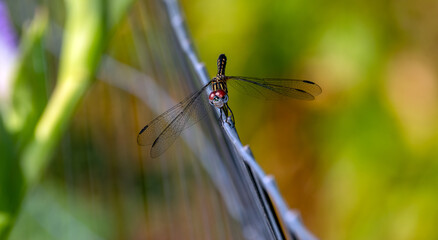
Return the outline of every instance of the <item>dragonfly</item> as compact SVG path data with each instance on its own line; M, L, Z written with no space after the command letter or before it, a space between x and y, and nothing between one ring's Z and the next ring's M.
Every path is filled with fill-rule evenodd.
M217 75L210 80L207 84L165 112L154 119L148 124L141 129L137 137L137 144L143 146L151 145L150 156L153 158L157 157L164 153L176 140L182 131L193 125L206 116L211 105L220 110L220 120L224 116L226 122L231 121L234 126L234 116L228 104L228 85L242 93L268 100L279 100L291 98L293 99L312 100L323 91L321 87L312 81L293 79L269 78L261 78L237 76L225 76L225 70L227 59L224 53L218 57L217 64ZM210 85L212 90L207 98L202 93L208 88Z

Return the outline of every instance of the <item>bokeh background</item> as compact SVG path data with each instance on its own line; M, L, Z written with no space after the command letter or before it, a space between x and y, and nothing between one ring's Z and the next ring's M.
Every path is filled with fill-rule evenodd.
M236 121L243 143L249 143L262 167L277 178L280 189L292 207L299 209L307 226L322 239L437 239L436 227L438 212L435 207L438 185L438 120L438 63L437 52L438 26L434 18L438 12L438 3L434 1L229 1L214 2L182 0L194 41L209 69L214 69L214 58L221 52L227 53L229 61L228 74L235 75L288 77L313 80L322 86L323 92L314 102L262 102L231 93L230 105L236 113Z
M306 226L320 239L437 239L438 210L436 204L438 197L438 29L438 2L432 0L402 1L320 1L256 1L248 0L230 1L181 0L182 5L194 46L212 76L216 70L216 59L221 52L228 56L227 75L307 79L318 83L324 91L315 101L264 101L230 91L230 105L235 115L237 130L243 143L250 145L256 159L266 172L275 176L280 190L290 207L299 211ZM138 86L129 79L151 78L162 85L176 102L198 86L188 87L178 81L190 77L190 69L182 63L184 58L175 45L160 1L133 1L101 41L106 44L96 54L102 57L89 85L56 143L47 168L41 174L41 179L29 192L16 194L25 196L11 234L10 239L77 239L164 239L192 236L202 239L206 231L220 239L236 239L241 237L226 209L202 169L188 152L187 147L177 141L164 158L186 159L178 161L148 159L148 151L135 145L135 137L140 128L158 114L148 108L132 90ZM62 35L69 9L62 1L21 1L0 1L8 10L12 34L10 48L13 53L4 64L25 59L19 55L26 50L26 38L33 22L46 16L47 26L28 66L32 73L27 76L44 82L43 88L48 92L36 97L42 101L31 108L42 109L56 86L59 72ZM192 225L213 226L221 223L227 232L221 233L211 230L190 230ZM12 133L13 137L18 158L27 141L21 142L20 133ZM8 120L2 112L6 128L16 129L22 122L14 118ZM122 85L130 85L127 90L108 80L118 72L122 73ZM101 63L109 57L118 61L118 68ZM170 106L159 99L160 108L163 112ZM129 74L121 71L121 65L130 69ZM2 102L8 91L3 87ZM0 213L0 227L5 219ZM197 206L212 210L203 212Z

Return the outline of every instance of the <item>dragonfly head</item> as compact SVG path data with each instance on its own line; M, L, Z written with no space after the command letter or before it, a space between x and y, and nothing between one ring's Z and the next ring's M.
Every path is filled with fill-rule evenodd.
M209 100L210 104L218 108L220 108L224 106L228 101L228 97L227 93L223 90L219 89L219 90L211 92L209 96Z

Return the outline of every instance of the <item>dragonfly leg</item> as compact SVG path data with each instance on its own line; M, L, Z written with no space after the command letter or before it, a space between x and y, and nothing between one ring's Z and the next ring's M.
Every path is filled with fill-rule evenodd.
M220 110L220 114L219 121L222 122L223 122L222 116L223 112L221 108Z
M230 114L230 116L233 126L235 123L234 115L231 109L228 105L227 103L226 106L227 110L229 110ZM228 123L228 118L227 121Z
M224 107L222 107L220 113L221 111L221 122L224 123L226 122L227 124L228 122L229 113L228 115L228 109ZM223 115L223 119L222 117Z

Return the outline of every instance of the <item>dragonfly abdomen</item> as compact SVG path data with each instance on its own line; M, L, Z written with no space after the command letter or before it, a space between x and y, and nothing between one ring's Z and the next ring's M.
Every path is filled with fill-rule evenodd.
M217 77L219 77L225 75L225 70L227 59L225 55L226 54L221 54L218 59L217 62L218 70Z

